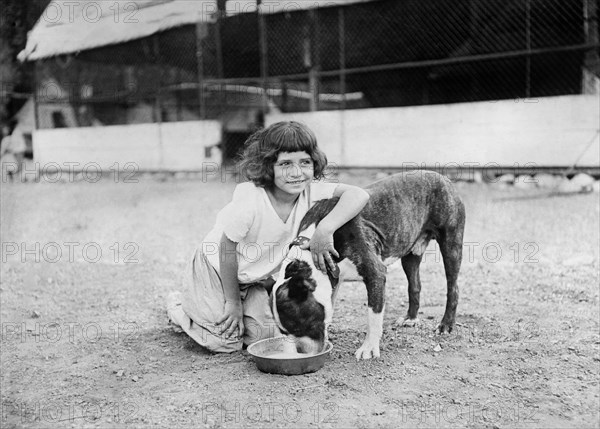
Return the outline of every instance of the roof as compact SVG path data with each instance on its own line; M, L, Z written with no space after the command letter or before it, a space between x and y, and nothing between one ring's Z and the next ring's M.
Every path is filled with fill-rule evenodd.
M213 18L212 14L216 11L216 0L140 0L98 1L84 0L76 2L63 0L53 0L46 8L36 24L29 34L26 46L18 55L19 61L32 61L59 55L76 53L81 51L138 39L169 29L199 22L210 22Z
M77 53L81 51L117 44L149 36L155 33L181 26L201 22L213 22L217 0L120 0L104 1L82 0L77 2L66 0L52 0L28 36L26 47L18 55L19 61L32 61L60 55ZM263 0L259 12L267 14L324 7L339 6L365 2L374 0ZM244 13L255 13L257 9L256 0L228 0L225 5L225 15L229 16Z

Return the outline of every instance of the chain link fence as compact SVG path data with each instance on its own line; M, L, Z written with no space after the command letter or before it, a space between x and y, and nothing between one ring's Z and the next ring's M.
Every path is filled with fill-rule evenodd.
M56 128L72 126L115 125L137 123L165 122L198 119L199 104L198 75L197 71L195 26L187 26L133 41L80 53L76 56L59 56L36 63L35 73L38 84L36 118L39 128Z
M578 94L591 90L586 83L586 76L597 82L600 68L598 57L598 0L375 0L351 4L300 10L291 8L279 13L246 13L229 16L223 9L212 22L188 25L129 42L38 62L36 68L38 86L36 115L38 128L180 121L206 118L222 120L230 139L242 141L254 127L262 125L264 113L268 111L297 112L321 110L423 105Z
M260 16L249 15L225 19L222 25L236 27L263 20L266 28L266 46L245 46L249 50L255 50L254 73L259 65L261 54L266 57L266 70L262 70L266 94L270 90L289 92L279 100L270 98L283 111L296 111L420 105L575 94L585 92L583 75L586 68L592 73L598 73L597 2L573 0L511 0L403 1L381 0L340 7L330 7ZM240 63L232 64L224 77L239 78L241 69L250 70Z

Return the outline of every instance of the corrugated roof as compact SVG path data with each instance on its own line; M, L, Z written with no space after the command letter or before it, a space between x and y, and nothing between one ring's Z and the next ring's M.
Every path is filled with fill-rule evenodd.
M81 51L138 39L172 28L199 22L213 22L217 6L215 0L120 0L104 1L82 0L76 2L68 0L52 0L28 36L26 47L18 55L19 61L32 61L59 55L76 53ZM337 6L365 2L374 0L263 0L259 11L266 14L315 8ZM241 13L255 13L257 9L256 0L228 0L226 4L225 16L229 16Z
M63 0L54 0L49 4L29 35L25 49L19 53L18 58L22 61L31 61L59 55L76 53L81 51L138 39L172 28L199 22L210 22L216 9L216 0L175 0L97 1L85 0L76 2Z

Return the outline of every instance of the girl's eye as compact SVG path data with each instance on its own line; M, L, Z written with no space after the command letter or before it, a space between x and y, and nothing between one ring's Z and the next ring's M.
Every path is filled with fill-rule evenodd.
M305 166L311 165L313 164L312 160L304 160L300 163Z
M282 161L284 162L280 162L279 165L282 166L286 166L290 165L290 162L288 161Z

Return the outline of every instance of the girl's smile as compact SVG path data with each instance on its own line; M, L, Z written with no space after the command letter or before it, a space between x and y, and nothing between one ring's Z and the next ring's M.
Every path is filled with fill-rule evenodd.
M285 194L298 196L314 178L314 163L311 157L304 151L298 152L280 152L274 166L274 180L275 190L281 191Z

